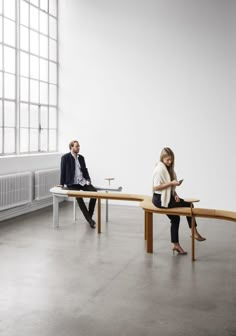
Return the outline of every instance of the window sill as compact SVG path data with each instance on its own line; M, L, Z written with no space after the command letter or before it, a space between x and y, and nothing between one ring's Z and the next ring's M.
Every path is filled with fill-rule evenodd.
M48 153L48 152L46 153L33 153L21 154L15 155L17 154L10 155L6 155L0 156L0 159L13 158L19 158L30 157L47 156L57 155L61 155L64 153L58 152L52 152Z

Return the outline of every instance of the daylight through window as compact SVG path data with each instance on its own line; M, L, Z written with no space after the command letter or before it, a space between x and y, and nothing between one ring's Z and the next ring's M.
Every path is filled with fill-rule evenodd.
M57 8L57 0L0 0L0 155L46 152L53 152L57 150L58 91L58 31Z

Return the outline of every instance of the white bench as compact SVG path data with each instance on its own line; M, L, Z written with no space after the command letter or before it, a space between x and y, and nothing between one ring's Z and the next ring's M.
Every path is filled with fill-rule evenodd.
M69 189L68 188L54 187L50 189L50 191L53 195L53 226L54 228L59 226L59 203L61 199L67 199L69 198L68 193ZM98 186L94 187L99 191L105 191L106 193L111 192L119 192L123 191L121 186L117 187L113 186L106 186L96 187ZM76 216L77 202L75 197L73 197L73 220L76 221ZM106 199L106 222L108 222L108 218L109 208L108 199Z

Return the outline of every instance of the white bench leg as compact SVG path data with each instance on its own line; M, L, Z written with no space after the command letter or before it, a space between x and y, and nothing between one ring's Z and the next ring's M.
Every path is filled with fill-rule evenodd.
M58 197L55 195L53 195L53 228L59 227L59 197Z
M75 197L73 199L73 220L76 221L76 209L77 201Z
M106 222L108 222L108 200L106 200Z

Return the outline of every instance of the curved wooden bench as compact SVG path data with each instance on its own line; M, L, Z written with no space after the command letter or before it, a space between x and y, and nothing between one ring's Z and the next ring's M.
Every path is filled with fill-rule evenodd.
M168 208L158 208L153 205L151 196L135 194L115 193L80 191L64 189L58 187L54 187L49 190L53 193L53 221L54 227L58 226L58 197L72 197L95 198L98 200L97 211L97 227L98 233L101 233L101 199L117 200L132 201L140 202L140 206L144 211L144 226L145 238L147 242L147 252L152 254L153 250L153 215L154 213L167 215L168 214L183 216L188 216L192 217L192 260L195 261L195 250L194 229L194 225L195 217L210 218L214 218L224 220L232 221L236 221L236 212L222 210L199 208L188 207Z
M152 253L153 251L153 213L162 214L170 214L182 216L188 216L192 217L192 261L196 260L195 259L195 248L194 231L194 227L195 217L208 218L214 218L223 220L232 221L236 222L236 212L221 210L201 208L195 208L191 207L189 208L185 207L171 208L158 208L153 205L151 197L146 197L140 204L143 209L145 213L145 238L147 241L147 252Z

